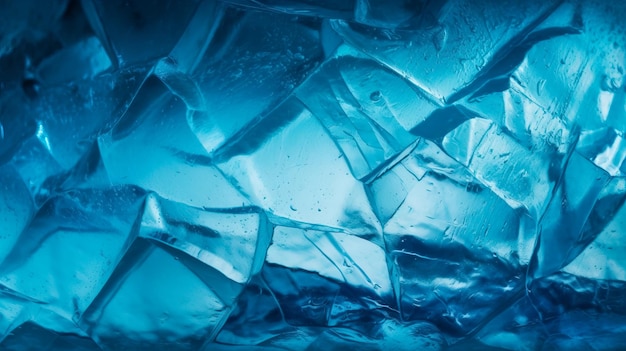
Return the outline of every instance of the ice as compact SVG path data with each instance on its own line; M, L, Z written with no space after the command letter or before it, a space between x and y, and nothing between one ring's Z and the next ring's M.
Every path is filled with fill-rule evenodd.
M540 223L540 234L533 263L530 268L530 272L537 277L549 275L564 267L583 251L607 226L626 198L626 192L622 179L618 178L613 179L603 170L577 153L574 153L570 159L560 184Z
M100 42L96 37L90 37L79 42L72 46L57 53L52 56L47 58L38 66L36 75L42 83L52 85L62 83L67 81L91 78L105 71L111 67L111 62Z
M322 123L330 132L333 138L340 146L356 178L363 179L385 166L410 146L417 138L408 132L438 106L427 94L411 86L401 77L351 48L346 46L341 46L333 57L296 90L295 94Z
M381 244L380 223L373 213L362 184L353 177L347 164L341 153L320 122L301 103L292 98L281 105L269 116L248 133L237 146L225 152L223 158L229 157L217 165L227 176L232 178L253 203L258 204L273 215L304 223L311 223L332 228L345 229L350 233L362 236Z
M251 13L233 9L227 9L215 31L212 41L198 63L195 70L191 70L189 78L197 86L195 94L201 97L199 106L189 105L188 121L192 130L208 152L213 153L226 144L236 142L250 125L254 125L276 108L321 60L323 56L321 41L321 21L313 19L294 19L288 16L270 13ZM182 37L181 42L188 42L194 38ZM180 70L188 69L181 65Z
M276 0L225 0L226 2L244 7L251 7L264 10L283 13L288 13L293 15L326 17L335 18L352 18L356 0Z
M286 323L278 303L265 281L259 276L255 276L244 290L238 300L237 304L229 318L216 338L217 343L228 345L243 345L251 350L254 345L265 345L269 349L268 345L283 346L290 344L298 348L302 348L311 343L319 336L321 330L309 327L297 327Z
M428 320L446 332L455 335L468 333L497 308L504 305L523 285L523 271L518 260L528 261L528 240L534 238L523 238L518 231L520 213L515 211L495 194L475 181L473 177L434 145L425 142L418 145L415 152L382 176L380 180L385 185L372 184L371 191L375 203L392 216L384 223L385 243L393 264L394 284L403 320ZM396 198L392 200L386 191L397 187ZM446 200L449 196L455 198L455 205L451 207ZM474 287L479 285L481 292L477 293ZM438 157L442 162L436 162Z
M125 348L138 348L142 345L151 344L155 350L178 350L199 349L205 340L221 326L228 315L231 300L223 300L218 291L211 289L206 283L216 284L224 278L213 272L213 278L206 282L200 277L211 268L201 266L197 273L189 268L185 257L179 257L175 252L140 238L135 241L107 284L80 320L79 324L89 332L103 349L110 350ZM125 338L119 338L122 332Z
M175 351L454 350L617 350L626 344L626 205L626 46L625 5L618 1L547 0L542 2L445 0L182 0L64 0L43 2L0 2L0 350L86 351L151 350Z
M441 337L435 327L427 323L400 323L393 321L386 321L380 325L377 337L367 337L348 329L336 329L332 332L326 332L316 339L306 350L311 351L320 349L338 351L348 348L357 347L361 350L374 351L379 351L392 349L402 351L414 350L416 348L429 351L442 350L445 342Z
M0 11L0 57L11 53L20 42L34 39L53 28L57 21L62 15L68 3L68 0L56 0L47 2L42 4L34 0L29 0L17 3L13 2L9 2L2 4L2 11Z
M624 12L623 4L618 4L612 9L595 2L581 2L577 4L564 4L566 8L578 7L579 14L576 20L583 29L580 34L555 38L538 44L528 52L525 60L514 74L515 78L524 84L524 93L530 98L544 108L561 116L565 121L578 123L584 129L595 129L605 125L612 126L623 125L618 116L608 112L620 109L623 116L623 107L619 105L623 94L619 88L623 83L625 38L623 31L623 26L619 25L620 17L614 14ZM573 14L567 14L567 18L571 18Z
M235 282L243 284L247 283L251 275L259 272L269 244L271 229L266 217L259 209L245 208L211 212L198 208L190 207L160 199L151 193L146 199L140 236L162 243L184 252L220 272Z
M391 310L394 304L390 279L387 266L380 263L386 260L384 251L378 246L370 242L355 236L341 233L328 233L316 231L282 227L276 227L273 235L272 244L268 249L266 263L314 273L331 280L342 283L354 289L362 290L361 294L370 295L368 299L373 299L382 309L387 308ZM341 324L346 317L341 314L355 311L345 311L345 307L339 306L332 306L330 311L331 323ZM275 285L278 289L283 290L283 286ZM270 280L269 285L274 286L275 282Z
M492 65L499 58L495 55L506 46L516 45L542 18L550 13L558 5L558 1L530 2L521 3L512 1L505 5L490 1L484 1L479 4L469 1L460 0L446 2L432 27L411 31L393 31L338 21L334 22L334 27L347 42L362 50L407 78L412 83L444 102L459 99L455 95L460 92L477 78L481 71Z
M608 205L614 208L609 208L610 212L604 215L613 214L612 218L605 219L605 225L594 241L585 248L583 252L570 263L562 269L564 272L587 278L601 280L622 281L626 281L626 247L624 247L623 232L622 228L626 228L626 206L618 201L612 202ZM619 179L620 187L624 186L624 179Z
M251 204L221 173L213 164L210 157L191 131L185 119L186 107L180 99L170 93L169 89L158 78L150 77L145 82L122 119L109 133L100 135L98 145L105 169L112 184L133 184L148 189L155 189L159 195L167 199L199 207L233 207ZM163 160L167 160L168 166L163 165Z
M101 350L97 344L93 340L88 337L71 335L61 335L30 322L27 322L14 329L0 344L3 350L12 351L21 351L28 350L37 351L41 350L52 351L96 351Z
M554 150L550 153L535 152L521 145L513 138L505 133L500 127L488 120L480 118L474 118L464 122L445 136L442 142L442 148L455 159L465 165L474 176L514 208L525 208L534 219L541 215L550 199L550 195L555 185L563 158ZM516 179L515 183L509 180Z
M130 65L156 59L167 55L179 38L198 5L198 1L193 0L175 1L166 0L142 1L135 0L131 1L116 0L112 1L80 0L88 20L109 54L114 65Z
M357 0L355 10L355 20L360 23L376 27L386 28L394 30L400 29L401 30L420 29L435 25L443 8L446 4L446 0L436 1L412 0L407 1L397 0L388 1L382 0Z
M143 198L143 192L137 188L126 187L97 191L81 190L69 191L48 201L38 212L20 236L0 266L1 277L0 284L29 298L48 304L50 309L70 319L73 315L82 313L88 306L105 283L128 244L132 226ZM100 199L97 203L88 200L95 197Z

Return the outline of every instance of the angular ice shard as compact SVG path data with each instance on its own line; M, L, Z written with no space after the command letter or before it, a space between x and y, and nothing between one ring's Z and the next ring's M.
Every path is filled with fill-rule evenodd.
M6 2L1 5L0 18L0 57L10 54L22 41L26 41L32 38L40 36L53 28L62 15L69 1L67 0L55 0L44 3L43 4L35 0L29 0L18 2Z
M80 0L85 14L95 32L103 43L115 65L129 65L159 58L167 55L185 29L199 2L195 0L173 1L168 0L144 1L124 1L116 0L112 1Z
M574 153L569 161L559 187L555 192L551 202L539 225L539 236L533 261L530 267L530 273L537 277L545 276L554 273L569 263L582 252L584 248L596 239L610 222L626 200L626 188L623 177L611 179L608 173L577 153Z
M255 276L246 287L238 299L237 303L224 326L216 338L216 344L209 346L209 349L218 349L220 343L229 347L223 346L225 350L236 349L233 345L237 345L243 350L251 349L258 344L262 350L271 349L271 346L283 347L288 346L292 348L304 348L316 339L322 331L317 328L305 326L293 326L286 322L280 307L271 290L260 276Z
M437 329L433 326L427 323L420 322L414 323L401 323L393 320L389 320L380 324L376 337L369 337L350 329L337 328L331 331L326 331L315 340L306 350L311 351L323 349L337 351L356 347L360 350L375 351L391 350L406 351L418 349L428 351L433 351L442 350L446 344Z
M117 349L125 347L138 347L147 343L159 343L161 350L176 350L199 349L204 343L212 340L226 320L236 299L251 276L259 271L263 262L271 233L264 215L253 209L222 210L211 212L160 199L153 194L148 194L139 217L133 228L136 237L96 298L83 315L75 316L75 320L106 349ZM124 330L127 339L119 340L119 330Z
M482 71L500 60L501 51L520 42L524 36L558 5L558 1L528 2L516 4L514 12L507 6L498 5L495 1L485 1L478 3L464 0L446 1L432 27L411 31L393 31L340 21L334 22L334 27L347 42L362 50L407 78L411 82L443 102L453 102L462 96L457 95L477 78Z
M166 199L200 207L232 207L251 204L213 165L210 157L191 131L185 119L186 107L180 99L172 95L165 85L155 77L150 77L145 81L130 107L118 124L109 133L99 136L98 146L104 167L112 184L133 184L148 189L155 189L158 194ZM162 163L167 161L167 167Z
M399 0L326 0L322 1L302 0L224 0L227 2L245 8L252 8L269 11L285 13L298 16L309 16L349 20L375 27L393 29L408 30L428 27L433 25L437 22L439 13L446 1L439 1L411 0L407 1Z
M292 228L277 227L274 232L272 243L268 250L263 276L276 297L287 322L293 325L343 326L361 330L361 322L365 320L381 320L386 315L395 314L396 309L384 252L379 246L361 238L341 233L330 233Z
M409 84L397 74L348 46L341 46L330 60L326 61L323 66L296 90L295 94L323 124L340 147L348 162L355 177L366 180L373 172L379 171L405 151L417 139L409 131L439 106L432 97Z
M179 250L213 268L235 282L245 284L250 277L260 271L270 240L271 226L263 212L256 208L223 209L212 211L190 207L160 199L151 193L146 199L141 228L139 235Z
M52 56L45 59L37 68L37 75L38 80L47 85L53 85L70 81L91 78L105 71L111 67L111 62L100 41L95 37L89 37L67 48L56 53Z
M179 257L175 252L151 243L144 239L137 239L131 247L105 287L82 317L79 324L105 349L137 348L148 343L156 350L180 350L199 349L203 342L220 327L229 311L229 301L220 296L219 292L206 285L212 280L204 281L203 273L211 269L207 267L199 267L198 274L188 267L186 257ZM122 332L125 338L119 337Z
M103 286L132 239L132 227L143 200L143 190L131 187L118 187L100 191L81 190L71 191L52 198L43 205L0 265L0 286L10 289L24 296L47 304L50 309L70 320L75 314L80 315L89 305ZM92 198L99 198L100 201L92 203Z
M526 238L519 232L520 212L516 212L490 190L482 186L463 168L434 145L424 142L419 145L414 152L372 184L371 191L376 206L387 221L384 224L385 243L393 264L394 288L403 320L428 320L447 333L453 335L462 335L470 332L499 308L507 304L511 298L523 288L523 271L519 261L528 262L529 246L534 238ZM448 201L449 197L456 199L453 206Z
M47 179L67 171L75 165L91 147L99 134L122 116L127 103L131 101L146 73L144 68L140 67L92 77L87 76L71 82L46 82L52 85L41 85L33 98L24 97L18 90L9 91L6 99L0 98L0 110L4 112L0 118L0 163L10 162L36 197L46 197L45 189L41 189ZM59 74L57 78L80 70L74 64L66 67L65 73L56 71L50 74Z
M353 177L343 156L321 123L297 99L289 99L278 107L260 123L246 133L238 144L230 148L220 156L224 159L217 166L238 185L252 202L259 205L273 215L312 229L328 227L338 229L367 238L382 245L380 224L373 212L362 184ZM282 224L284 220L277 219Z
M314 16L334 18L352 18L354 11L356 0L276 0L225 0L225 2L244 7L249 7L271 11L291 14L301 16Z
M400 30L423 29L435 25L439 19L440 13L445 5L447 0L432 1L422 0L356 0L355 15L355 21L369 26L387 28L393 30Z
M191 129L208 152L212 153L227 144L236 144L249 127L256 124L280 104L321 60L324 55L321 40L322 21L315 19L297 18L271 13L252 13L229 8L224 11L218 26L209 33L212 39L205 51L197 52L197 61L192 65L181 61L188 53L187 47L195 47L197 32L193 26L197 20L199 24L204 24L204 17L200 12L175 48L185 50L171 53L175 56L174 64L163 65L163 72L155 72L186 104L189 110L187 118Z
M611 201L605 208L606 213L600 214L604 218L603 222L604 226L594 241L587 246L573 261L563 268L564 272L591 279L615 281L626 281L626 247L624 244L624 233L622 228L626 228L626 207L622 201ZM622 195L626 185L624 179L615 181L617 187L622 187Z

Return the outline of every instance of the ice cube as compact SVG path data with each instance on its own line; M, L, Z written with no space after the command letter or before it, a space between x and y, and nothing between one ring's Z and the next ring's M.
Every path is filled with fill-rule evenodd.
M367 238L381 245L380 224L373 212L362 184L353 177L343 156L323 126L301 103L294 99L290 99L275 109L264 121L248 131L238 144L223 153L218 167L238 185L253 203L257 204L275 216L286 218L296 222L307 223L334 228Z

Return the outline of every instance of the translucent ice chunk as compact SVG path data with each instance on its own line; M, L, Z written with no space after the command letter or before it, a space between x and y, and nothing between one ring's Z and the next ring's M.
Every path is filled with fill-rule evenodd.
M97 37L90 37L75 44L56 53L52 56L45 59L37 68L37 76L38 80L47 85L53 85L69 81L91 78L103 72L111 67L111 62L100 42Z
M384 299L388 300L393 296L387 266L380 263L386 261L385 253L379 246L355 236L341 233L327 233L309 230L281 227L276 227L267 255L266 262L292 268L314 272L323 276L349 285L367 290Z
M337 351L356 347L360 350L373 351L381 351L391 349L401 351L406 351L418 349L429 351L442 350L445 342L436 328L430 324L422 322L410 323L400 323L389 319L378 326L376 335L364 335L349 329L343 329L337 328L331 331L327 331L318 337L306 350L311 351L323 349Z
M624 81L624 60L626 40L620 28L622 18L618 13L624 12L624 3L616 4L615 8L610 9L595 2L580 2L577 6L566 2L562 7L567 8L578 7L574 16L584 30L579 35L555 38L538 44L529 51L524 61L514 74L515 79L523 84L525 94L531 99L547 110L560 116L569 123L575 122L585 129L595 129L604 125L615 126L619 124L623 130L622 118L610 118L610 111L620 103L622 92L620 88ZM623 109L623 99L619 108Z
M581 133L580 141L577 146L577 150L599 167L604 170L612 176L622 176L626 175L623 169L626 168L624 161L626 158L626 143L623 138L622 133L612 128L602 128L591 131L585 131Z
M533 218L537 218L542 213L550 198L551 191L554 187L563 158L557 154L543 153L536 153L521 145L513 138L506 134L497 126L487 120L477 118L466 121L444 137L442 144L444 150L455 159L465 165L473 175L514 208L522 207L527 209Z
M479 332L475 335L474 340L477 344L476 350L492 350L487 347L493 347L493 350L521 350L528 351L540 349L549 332L545 328L539 327L541 318L539 314L533 306L531 301L527 296L523 296L518 300L506 307L496 316L487 322ZM466 349L467 343L459 342L456 346L461 350Z
M27 101L15 101L15 94L10 94L7 99L0 99L0 129L0 165L9 162L13 156L20 148L25 141L36 133L37 125L35 121L31 118L20 116L24 109L20 107Z
M592 228L601 231L595 239L573 261L563 268L563 271L569 273L582 277L600 280L613 280L626 281L626 249L623 238L624 234L622 228L626 228L626 206L622 203L626 199L624 186L626 186L623 179L614 179L610 187L618 194L611 194L608 196L615 196L617 201L612 201L605 205L604 211L598 215L603 217L601 221L591 221L588 227L598 226L598 228Z
M414 152L417 156L406 159L372 183L371 192L375 199L375 203L391 209L396 208L384 226L385 242L393 264L393 280L403 320L428 320L450 335L460 335L470 332L521 290L523 271L520 263L528 262L535 237L524 237L519 230L521 212L515 211L493 192L477 183L458 163L446 156L434 145L418 146ZM455 199L453 205L448 201L450 197Z
M229 280L219 273L204 265L197 265L196 260L179 251L152 244L144 239L140 238L134 242L106 285L80 320L80 324L105 349L138 348L142 345L150 344L156 350L181 350L198 349L217 332L228 316L234 297L225 293L233 290L228 285ZM125 337L120 339L119 334L123 329Z
M529 287L529 295L532 300L533 308L541 314L541 324L536 324L535 329L543 330L545 337L545 346L558 348L571 347L575 349L594 349L599 350L615 348L615 345L621 345L624 341L624 323L626 319L622 302L626 293L626 287L623 281L595 280L579 277L565 273L558 273L547 277L535 280Z
M194 133L208 152L212 153L228 143L235 143L250 125L254 125L284 100L289 94L321 60L324 56L321 40L322 21L316 19L294 18L281 14L244 12L230 8L225 11L219 25L214 31L212 40L205 53L200 51L195 70L189 70L190 66L178 64L171 66L180 72L173 72L179 76L181 72L189 72L186 77L177 78L179 82L188 81L186 87L192 87L179 93L184 101L200 101L195 105L189 105L188 123ZM184 35L178 45L182 48L195 45L195 34L192 30ZM193 90L194 97L183 97ZM181 56L185 57L187 53L181 51Z
M253 208L244 208L211 212L160 199L151 193L146 200L140 236L154 240L177 249L214 268L235 282L243 284L247 282L249 278L260 270L269 244L271 229L264 214Z
M626 192L622 180L617 178L612 180L608 174L598 167L575 152L570 159L560 184L553 197L540 223L540 234L530 270L534 277L546 276L557 271L569 263L590 243L602 232L618 210L626 198Z
M409 132L413 127L424 119L438 106L432 97L408 84L404 79L362 54L347 46L341 46L333 57L296 90L296 95L324 125L341 148L356 178L363 179L376 170L383 167L415 141L416 137Z
M243 350L254 345L266 345L259 348L265 350L272 350L270 345L281 346L293 346L292 348L303 348L314 340L322 332L316 328L304 327L297 327L287 324L284 319L279 305L272 292L260 277L256 276L246 287L239 298L236 307L215 340L220 343L231 345L241 345Z
M0 342L17 326L18 326L30 319L31 314L29 301L15 296L9 293L6 288L1 288L2 292L0 294L0 314L3 318L0 318Z
M179 1L161 0L147 2L143 1L123 1L119 0L102 2L93 0L82 0L83 9L93 29L109 52L111 61L116 65L126 65L166 56L185 29L197 6L198 1L192 0Z
M325 326L348 327L367 333L369 326L359 324L361 320L381 321L385 315L396 315L396 310L387 266L379 264L386 261L385 252L378 246L361 238L342 233L331 233L282 227L275 228L272 244L268 250L263 276L269 288L275 296L287 323L297 326Z
M0 57L4 56L12 51L16 45L26 38L35 37L52 29L57 21L62 15L69 1L67 0L57 0L41 3L35 0L28 0L19 2L7 2L0 5Z
M556 113L549 111L528 97L524 87L515 78L509 78L507 90L478 97L469 97L463 100L460 105L466 107L471 111L475 111L479 115L489 119L500 125L502 129L508 132L521 145L536 152L543 153L565 153L572 148L576 140L572 133L576 133L579 128L568 124Z
M491 65L499 51L509 45L516 45L538 22L558 5L558 1L528 2L511 4L507 6L497 5L492 1L486 1L479 4L464 0L446 2L436 26L426 29L403 32L395 32L336 21L334 27L347 42L362 50L407 78L413 83L442 101L446 101L473 81L481 71Z
M320 122L294 98L279 106L261 123L249 131L240 142L222 155L223 159L218 166L227 175L235 180L237 184L251 200L274 215L304 223L310 223L339 229L368 238L380 244L380 225L371 208L362 184L352 176L344 158Z
M103 191L72 191L52 199L45 204L22 234L10 253L0 266L0 284L31 298L49 304L49 308L69 319L85 310L105 283L127 246L133 223L143 200L143 192L135 188L111 188Z
M170 200L198 207L234 207L251 204L212 164L212 160L190 130L185 119L186 107L180 99L172 95L165 85L154 77L150 77L144 84L123 118L110 133L100 136L98 144L108 176L113 184L134 184L147 189L155 189L160 196Z
M436 23L439 12L445 1L430 2L421 0L401 1L359 0L324 1L298 0L226 0L226 2L243 7L250 7L263 10L287 13L299 16L310 16L352 20L372 26L393 29L412 29L430 26Z

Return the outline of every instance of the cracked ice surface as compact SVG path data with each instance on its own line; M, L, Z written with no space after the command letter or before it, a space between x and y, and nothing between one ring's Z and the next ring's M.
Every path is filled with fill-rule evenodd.
M571 0L526 1L326 0L64 0L41 2L0 2L0 349L13 351L228 350L618 350L626 344L626 82L626 6L619 2Z

